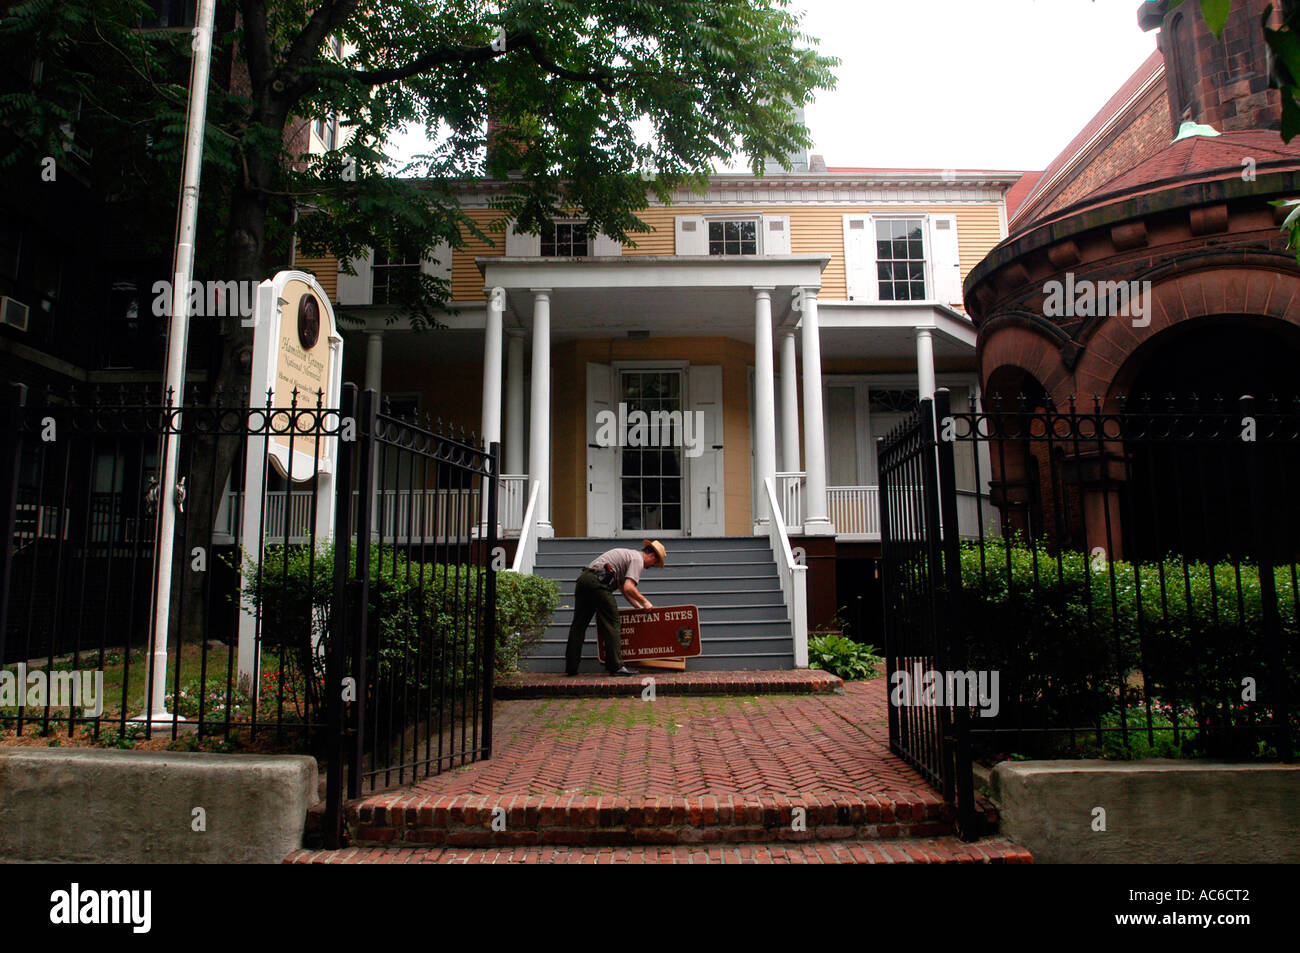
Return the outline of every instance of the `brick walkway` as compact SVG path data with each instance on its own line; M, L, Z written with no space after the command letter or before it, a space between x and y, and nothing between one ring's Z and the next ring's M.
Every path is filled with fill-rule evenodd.
M742 795L880 795L930 801L936 797L920 775L889 752L884 678L845 685L845 695L696 697L659 695L653 703L634 698L541 699L497 701L493 758L420 782L407 793L422 795L576 795L590 797Z
M402 789L376 794L346 806L349 848L340 852L296 850L287 863L1011 863L1032 861L1022 849L994 836L970 845L953 837L953 810L909 766L889 752L885 679L846 684L842 693L701 696L657 694L652 702L633 697L515 699L496 702L493 757Z
M843 682L836 676L824 671L812 669L776 671L681 671L643 669L634 677L618 677L601 674L584 674L573 677L547 673L524 673L501 680L496 685L495 698L594 697L641 696L647 676L654 678L656 695L723 695L844 693Z

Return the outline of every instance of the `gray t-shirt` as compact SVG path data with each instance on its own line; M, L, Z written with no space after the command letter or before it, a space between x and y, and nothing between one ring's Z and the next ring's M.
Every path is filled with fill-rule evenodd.
M639 550L627 548L616 548L605 552L588 564L588 568L598 573L602 572L607 564L613 567L616 577L615 590L621 589L626 579L632 579L634 584L639 583L644 567L643 553Z

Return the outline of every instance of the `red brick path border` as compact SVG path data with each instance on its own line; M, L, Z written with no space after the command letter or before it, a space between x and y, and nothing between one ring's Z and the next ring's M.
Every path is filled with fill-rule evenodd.
M488 864L500 863L579 864L961 864L1033 863L1029 852L999 837L968 844L951 837L893 842L830 842L803 844L751 844L701 847L697 846L524 847L477 849L437 848L351 848L338 851L296 851L284 861L290 864Z

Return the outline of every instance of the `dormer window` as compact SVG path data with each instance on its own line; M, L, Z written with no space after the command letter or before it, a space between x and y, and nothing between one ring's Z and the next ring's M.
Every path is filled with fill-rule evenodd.
M588 228L586 222L556 222L542 230L540 249L542 257L589 257Z

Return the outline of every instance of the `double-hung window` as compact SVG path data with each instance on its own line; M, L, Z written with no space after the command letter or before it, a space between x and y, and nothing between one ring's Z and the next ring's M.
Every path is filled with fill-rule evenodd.
M588 257L590 246L587 222L556 222L548 227L544 228L541 235L540 252L542 257Z
M757 218L710 220L708 224L708 253L712 256L730 256L755 255L759 254Z
M419 256L411 253L390 253L381 248L375 248L372 269L372 303L377 305L397 303L402 297L403 288L410 290L420 268Z
M925 222L923 218L883 218L875 220L877 281L880 301L909 301L926 299L926 273Z

